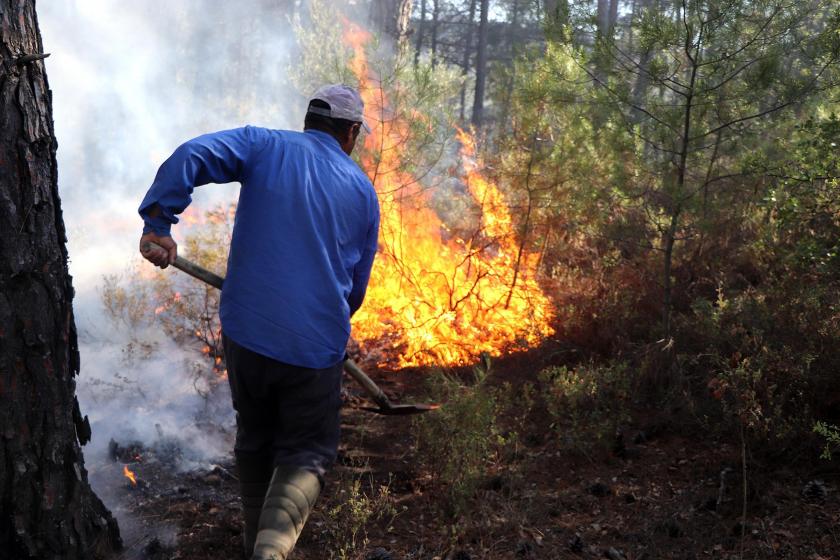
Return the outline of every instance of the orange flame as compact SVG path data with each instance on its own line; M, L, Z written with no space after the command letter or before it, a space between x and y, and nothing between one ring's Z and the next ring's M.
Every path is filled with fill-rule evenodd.
M166 301L161 305L156 307L154 311L154 315L159 315L170 308L174 304L180 303L181 297L181 292L175 292L171 300Z
M365 137L361 163L377 189L381 208L380 246L364 305L353 318L353 332L363 351L384 363L392 359L398 367L435 364L450 365L468 363L485 351L495 355L536 343L554 332L550 326L552 306L536 281L538 255L527 252L519 243L510 210L497 186L481 174L481 163L476 159L474 138L460 130L462 178L481 213L477 232L465 239L454 236L429 204L430 199L418 179L403 171L399 155L410 132L408 120L390 117L387 96L376 76L369 70L365 50L371 34L345 20L344 40L354 49L349 66L357 78L368 115L386 115L390 118L368 119L372 132ZM414 110L411 120L426 120L425 116ZM378 357L374 356L378 347L384 351Z
M137 484L135 473L128 468L128 465L124 465L123 474L127 479L131 482L132 486L136 486Z

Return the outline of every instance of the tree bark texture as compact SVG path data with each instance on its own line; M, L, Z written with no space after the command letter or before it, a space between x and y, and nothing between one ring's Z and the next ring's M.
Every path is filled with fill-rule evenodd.
M439 31L439 12L440 4L439 0L432 0L432 16L431 39L431 63L433 67L436 65L437 59L438 33Z
M618 16L618 12L619 0L611 0L610 4L609 19L608 24L610 29L614 28L617 22Z
M477 0L470 0L468 20L462 56L462 75L463 81L460 93L460 120L462 123L465 119L466 103L467 77L469 70L471 54L472 54L472 41L474 29L474 23Z
M478 30L478 39L475 72L476 76L475 81L474 99L472 117L472 124L477 127L481 125L483 118L484 101L487 70L487 52L488 30L489 0L481 0L480 9L480 20Z
M409 47L410 31L410 19L413 6L412 0L400 0L397 2L396 35L396 39L398 47L402 53L406 53Z
M601 37L603 37L607 35L609 28L609 16L610 4L609 0L597 0L597 14L598 32Z
M71 302L73 291L67 265L66 241L57 187L56 143L53 130L51 97L42 60L36 58L43 49L33 0L0 0L0 431L0 558L83 559L103 557L122 546L115 520L89 486L81 448L90 436L89 423L81 415L75 393L75 377L79 370L79 357Z
M412 0L373 0L370 5L370 17L371 21L376 28L393 39L400 49L407 48L410 15L412 8Z
M419 63L420 55L422 50L425 30L427 0L421 0L420 16L418 21L417 30L415 54L415 58L414 63L416 67Z

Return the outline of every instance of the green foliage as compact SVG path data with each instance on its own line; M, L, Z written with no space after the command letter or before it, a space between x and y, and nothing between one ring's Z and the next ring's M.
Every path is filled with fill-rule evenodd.
M760 289L749 289L727 296L721 287L716 302L701 300L695 303L693 316L680 319L677 332L692 337L691 354L684 354L684 366L696 383L695 392L700 396L704 390L719 409L718 423L725 427L737 421L756 440L775 444L773 450L807 442L802 436L814 422L814 414L840 386L835 372L840 364L835 353L824 351L840 344L840 326L836 321L838 306L835 287L804 284L793 278L770 283Z
M819 421L814 424L813 431L825 439L825 443L821 457L822 459L831 460L834 452L840 449L840 429L838 426Z
M445 404L433 414L423 415L415 419L417 439L417 457L432 474L436 482L445 489L445 508L447 513L454 517L464 512L470 500L492 464L498 460L499 454L512 436L503 434L496 420L502 409L502 397L499 390L488 383L489 359L483 365L475 368L473 383L465 384L454 377L440 372L428 379L429 398Z
M679 319L678 333L686 343L681 360L695 382L695 393L701 396L704 387L717 405L722 427L738 421L754 440L773 443L772 449L789 448L811 441L805 436L840 388L836 373L840 360L831 349L840 346L840 326L838 322L840 273L837 242L839 236L838 177L840 173L836 152L840 139L840 120L832 113L823 118L808 118L744 163L763 172L769 187L757 208L763 219L742 224L742 231L751 228L752 243L743 245L732 255L730 268L738 274L720 275L716 298L703 297L694 301L691 313ZM755 280L745 283L745 273ZM828 430L817 432L828 439Z
M504 151L537 153L539 181L517 183L542 210L544 198L573 201L569 209L548 211L548 222L557 221L558 213L577 228L586 227L598 257L616 248L625 262L647 252L660 260L659 280L663 293L656 298L663 309L662 330L650 332L650 337L672 336L670 314L678 304L674 295L675 271L688 262L696 247L727 243L734 223L750 224L755 216L751 215L767 184L749 189L746 184L764 172L755 166L744 165L766 142L768 129L788 132L798 115L793 111L819 99L819 89L833 87L840 64L835 47L837 30L832 3L822 0L786 4L741 0L730 2L689 2L672 6L651 4L636 13L629 34L612 36L592 28L595 20L588 11L576 15L571 23L579 33L551 35L543 57L525 57L521 64L537 72L519 71L512 119L521 119L522 130ZM557 157L543 155L529 136L552 139L544 150L556 152ZM587 154L562 152L568 144L587 148ZM594 46L581 38L595 36ZM552 166L558 160L573 161Z
M391 531L391 526L398 513L390 492L390 484L374 487L373 479L365 481L360 477L344 475L339 480L335 495L335 503L324 512L326 519L324 532L327 542L327 554L330 559L348 560L368 546L367 526L372 522L384 522L387 530ZM371 491L364 491L362 486L371 486Z
M389 181L390 190L401 187L404 180L428 174L438 163L452 134L454 99L458 96L462 78L454 69L422 59L415 65L413 53L406 51L393 52L389 45L381 43L378 37L371 35L361 40L361 52L365 59L363 66L367 74L361 92L367 100L365 114L370 126L381 126L399 145L396 165L380 166L383 158L383 145L360 141L353 155L354 159L371 163L362 167L376 186L383 180ZM355 52L346 39L351 32L358 37L368 34L345 17L337 21L334 5L317 0L311 4L311 17L304 26L297 20L294 29L302 56L289 71L298 90L306 97L324 83L344 83L359 87L361 81L352 68ZM375 87L381 87L381 98L379 91L370 91ZM395 156L391 148L389 157Z
M780 138L778 145L773 147L773 151L783 164L771 169L770 173L777 181L764 203L772 211L774 220L767 234L772 237L767 241L785 252L788 265L797 271L836 276L840 269L840 173L840 159L836 156L840 145L840 117L832 113L825 119L810 118L795 128L791 136Z
M628 420L629 408L630 379L627 363L615 362L602 365L593 363L581 365L573 369L563 366L552 366L541 371L538 378L543 384L543 397L548 411L554 421L551 426L560 436L561 444L568 449L583 452L593 447L603 447L610 444L620 426Z

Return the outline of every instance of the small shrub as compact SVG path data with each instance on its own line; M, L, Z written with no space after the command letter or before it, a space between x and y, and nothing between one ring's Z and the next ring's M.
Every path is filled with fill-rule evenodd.
M821 458L828 460L832 459L833 453L840 449L840 427L820 421L817 421L813 427L813 431L824 438L825 442L821 456Z
M111 274L103 277L103 283L100 294L107 316L116 326L123 326L133 331L154 321L153 304L154 298L153 287L150 283L138 281L138 263L134 262L123 274Z
M348 560L356 552L365 548L368 544L367 524L376 521L385 521L388 531L398 513L390 492L390 484L382 485L366 493L363 489L363 481L361 477L341 477L336 494L337 503L325 511L326 522L325 533L328 543L327 549L330 559ZM369 486L373 488L373 481L369 480Z
M499 458L499 453L511 438L503 435L497 423L497 417L502 408L500 390L488 384L487 379L490 367L489 360L485 357L481 366L474 368L474 382L468 385L451 376L441 372L431 378L429 384L430 399L446 402L444 406L434 413L415 418L418 455L426 468L430 470L436 482L445 488L445 510L453 517L460 514L486 474L488 466Z
M680 327L689 334L691 359L684 359L696 399L704 404L709 422L725 432L740 425L752 441L763 444L762 449L773 454L792 449L810 441L807 437L814 423L814 415L836 390L836 356L824 349L835 347L838 334L828 292L818 287L795 292L792 285L784 283L727 295L721 287L716 302L700 301L695 303L691 320Z
M602 446L611 441L620 425L629 419L627 403L630 383L626 364L622 362L603 364L592 363L571 369L565 366L552 366L541 371L538 378L544 385L543 395L547 409L553 421L551 426L560 436L565 447L583 452L593 445Z

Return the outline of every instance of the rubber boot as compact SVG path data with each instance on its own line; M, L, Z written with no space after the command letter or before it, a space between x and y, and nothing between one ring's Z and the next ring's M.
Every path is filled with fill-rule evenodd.
M321 483L316 475L300 467L280 466L275 469L269 487L259 521L259 529L253 554L252 560L285 560L294 547L312 508L321 490Z
M272 459L267 456L251 456L243 454L237 454L236 461L240 484L240 492L244 522L243 538L244 558L248 559L252 557L261 512L272 474Z

